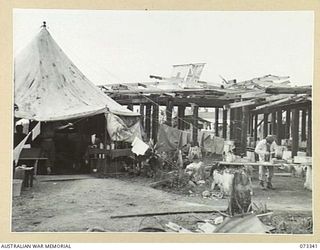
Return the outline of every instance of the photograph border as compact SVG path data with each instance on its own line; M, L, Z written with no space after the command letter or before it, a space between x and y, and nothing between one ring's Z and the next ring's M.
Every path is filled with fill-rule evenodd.
M150 11L155 10L232 11L284 11L307 10L314 11L315 28L314 37L314 63L313 108L312 129L314 138L318 138L319 128L319 116L315 107L319 107L319 101L316 97L319 92L319 87L317 83L320 79L319 71L320 59L320 31L319 27L320 1L316 0L286 0L259 1L249 0L234 1L194 0L141 0L122 1L106 0L57 0L53 1L47 0L1 0L0 5L0 21L2 28L0 39L0 59L2 66L0 77L0 115L1 119L0 128L2 132L1 139L1 162L0 185L2 200L0 204L0 242L56 242L83 243L128 242L178 242L182 243L195 242L233 243L238 242L266 243L277 242L320 242L319 224L320 220L320 200L315 200L314 198L319 197L319 185L313 185L313 209L314 231L313 235L249 235L231 234L225 235L209 234L147 233L59 233L52 232L38 233L21 233L11 232L11 180L12 150L13 104L13 23L12 16L14 8L47 9L66 9L117 10L135 10ZM317 154L319 147L313 138L313 180L317 180L320 171L316 163L320 161L320 155Z

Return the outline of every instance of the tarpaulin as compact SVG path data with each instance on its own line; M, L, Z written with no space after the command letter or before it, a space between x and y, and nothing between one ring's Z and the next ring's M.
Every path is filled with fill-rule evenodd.
M211 132L207 131L201 131L198 136L198 140L199 144L205 151L218 154L223 154L224 148L224 139L216 136Z
M139 114L133 112L122 106L105 94L86 78L83 74L73 63L62 50L50 35L46 28L42 28L40 32L23 51L16 56L14 62L14 102L18 109L15 112L15 117L24 118L40 121L46 121L65 120L94 115L109 112L120 115L131 116L139 116Z
M132 147L131 151L137 155L144 155L147 150L148 150L149 146L148 144L147 144L137 137L136 137L132 143Z
M39 121L38 124L33 128L32 133L32 140L36 140L34 139L40 134L41 130L40 131L41 125Z
M13 155L13 159L15 163L15 165L17 165L20 154L27 140L31 133L30 131L27 136L26 134L26 137L14 148Z
M249 214L251 215L240 216L228 217L224 219L223 223L220 224L214 231L214 233L252 233L263 234L269 232L269 230L267 226L263 224L255 214Z
M169 126L164 124L160 124L158 132L158 136L157 140L156 149L159 152L166 152L175 151L180 148L180 149L184 146L191 142L191 134L185 131L180 130Z
M112 141L123 141L132 143L136 137L140 139L142 139L143 131L141 127L140 121L139 118L133 117L130 119L122 119L118 116L111 113L107 113L109 114L105 114L107 122L107 130L110 137Z

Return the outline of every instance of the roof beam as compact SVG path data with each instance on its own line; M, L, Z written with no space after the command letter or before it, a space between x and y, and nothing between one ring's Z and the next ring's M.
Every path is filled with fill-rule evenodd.
M196 104L200 107L221 107L221 108L225 105L231 102L230 100L211 99L199 98L194 98L190 97L192 98L173 98L172 101L174 106L182 105L187 106L191 106L191 102ZM131 103L134 105L150 103L155 102L159 104L160 105L166 106L168 101L169 97L150 97L138 96L136 97L129 97L125 99L115 99L119 104L124 105L129 105L127 104Z
M269 94L306 94L310 95L312 94L312 90L311 86L307 86L309 87L272 87L266 88L265 92Z

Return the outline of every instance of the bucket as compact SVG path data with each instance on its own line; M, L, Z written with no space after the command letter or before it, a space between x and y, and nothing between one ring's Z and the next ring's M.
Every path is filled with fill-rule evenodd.
M23 181L19 179L13 179L13 192L12 190L13 197L15 197L20 196L21 192L22 185Z

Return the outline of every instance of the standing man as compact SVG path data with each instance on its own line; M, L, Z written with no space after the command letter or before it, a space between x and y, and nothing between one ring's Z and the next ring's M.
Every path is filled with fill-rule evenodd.
M275 150L277 146L276 142L275 141L275 136L271 135L268 135L265 139L261 140L257 145L255 149L255 154L256 152L259 156L259 161L262 162L270 162L271 158L275 155ZM273 189L271 181L273 176L273 172L274 172L273 166L259 166L259 175L260 187L263 189ZM267 184L266 188L265 186L265 181ZM267 172L267 177L266 175Z

